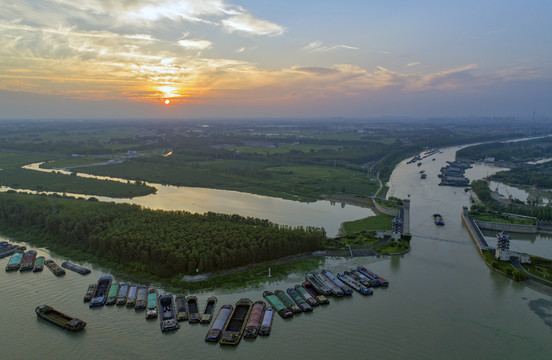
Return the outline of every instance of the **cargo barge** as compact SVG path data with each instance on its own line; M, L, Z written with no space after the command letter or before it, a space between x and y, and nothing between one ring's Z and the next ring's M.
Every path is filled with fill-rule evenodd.
M119 284L117 283L112 283L109 289L109 290L105 304L106 305L114 305L116 302L119 288Z
M39 272L43 271L44 265L45 256L40 256L36 258L33 268L32 272Z
M184 296L180 295L176 296L176 300L177 320L180 321L186 321L188 317L187 312L186 303L186 299Z
M276 290L274 293L288 309L294 313L300 313L302 312L301 308L288 296L287 296L285 292L281 290Z
M127 296L129 289L129 285L126 283L121 283L119 287L119 290L117 296L116 304L119 305L125 305L127 300Z
M298 293L306 300L309 305L314 306L318 306L319 304L316 298L311 295L304 287L298 284L299 285L295 285L295 288Z
M145 285L140 285L138 288L136 298L136 302L135 307L134 305L135 310L143 310L146 308L147 296L148 287Z
M203 313L201 316L200 322L204 324L207 324L211 322L216 307L217 299L215 296L210 296L212 297L209 297Z
M288 318L293 316L293 312L288 309L287 307L273 292L269 291L264 291L263 296L267 301L278 313L282 318Z
M272 327L275 309L269 306L265 308L265 309L259 331L259 335L264 336L266 336L271 335L270 334Z
M253 305L247 322L245 328L243 336L246 338L253 338L257 336L259 331L264 311L266 304L264 301L256 301Z
M12 254L10 259L7 264L5 270L8 271L15 271L19 270L22 258L23 258L23 253L20 249Z
M61 276L66 274L65 270L63 269L52 260L50 259L46 260L45 259L44 264L52 273L57 276Z
M288 288L286 291L289 296L300 308L303 312L310 312L313 310L312 308L307 302L298 292L295 288Z
M21 260L20 269L20 271L25 271L32 270L34 266L35 258L36 260L37 252L34 250L30 250L26 252Z
M130 285L128 292L126 303L125 302L126 307L134 307L136 304L136 298L138 289L138 285L137 284L134 284Z
M443 219L441 215L439 214L433 214L433 217L435 225L442 226L446 225L445 224Z
M111 285L112 277L108 275L106 275L99 278L94 294L91 300L90 299L89 307L95 307L104 305L107 299L108 291Z
M62 267L78 273L84 275L88 274L92 271L90 269L71 263L67 261L61 264Z
M329 304L330 302L325 295L316 288L311 282L307 281L306 281L302 283L303 288L312 296L315 298L318 303L322 305Z
M193 296L188 296L186 299L187 306L188 312L188 319L189 323L195 323L199 322L200 318L197 300L197 297Z
M379 283L381 287L382 286L388 286L389 284L389 282L385 279L374 273L366 268L362 266L358 266L357 268L359 271L360 272Z
M338 278L330 271L328 270L322 270L322 274L325 276L339 288L342 290L344 295L352 295L353 293L353 289Z
M222 332L220 343L224 345L237 345L241 339L247 320L249 317L252 307L252 300L245 298L238 301L226 326Z
M148 319L157 318L158 316L159 309L158 308L158 292L156 289L150 288L148 291L147 299L146 312L146 319ZM173 303L170 310L174 311L174 304ZM175 319L176 319L176 314L174 315ZM165 299L163 300L167 301L169 300ZM159 303L161 302L159 298ZM168 304L163 304L166 305Z
M92 298L95 292L97 284L95 283L93 284L89 284L87 290L83 299L83 302L89 302Z
M207 334L206 333L205 341L212 342L218 342L222 334L223 329L225 328L231 315L233 311L233 306L230 304L224 304L220 309Z
M55 325L69 331L76 332L83 330L86 325L86 323L80 319L74 318L58 311L47 305L41 305L36 308L35 312L38 318L42 319Z
M159 311L160 327L162 332L174 330L181 328L177 321L175 305L173 296L170 294L164 294L159 297Z

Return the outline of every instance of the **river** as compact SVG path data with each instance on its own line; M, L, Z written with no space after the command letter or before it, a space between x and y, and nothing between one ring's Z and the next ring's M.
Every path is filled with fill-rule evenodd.
M81 301L88 285L110 270L86 264L93 269L92 274L83 276L70 272L63 278L56 278L46 269L41 273L0 273L0 308L2 336L2 357L7 359L28 357L51 359L152 359L156 358L175 359L185 358L202 359L332 359L345 357L353 359L482 359L549 359L552 355L552 299L490 270L484 263L461 222L460 214L463 206L470 204L470 195L459 188L438 186L437 173L446 160L453 160L456 148L448 148L433 156L437 160L423 159L421 168L403 161L394 171L389 182L390 195L411 199L412 250L407 254L395 257L326 258L324 267L338 272L357 265L366 266L391 281L389 288L374 290L374 296L364 297L358 294L342 299L331 299L331 304L287 320L275 317L271 336L241 342L236 348L203 343L208 326L184 323L178 331L167 334L160 333L158 321L146 321L142 312L114 306L91 309ZM268 279L261 286L225 291L220 290L196 293L202 306L212 293L218 296L219 304L234 303L240 298L261 299L263 289L284 289L303 280L303 274L291 274L287 279L277 281ZM86 321L88 325L82 333L72 334L37 320L33 309L44 302ZM468 171L466 175L472 179L486 176L487 169L478 166ZM445 227L435 227L432 218L434 212L441 213L446 223ZM39 253L60 262L66 260L39 248ZM420 179L419 172L422 168L427 172L427 179ZM124 277L115 275L115 281L129 281ZM0 265L5 266L7 259L1 259Z

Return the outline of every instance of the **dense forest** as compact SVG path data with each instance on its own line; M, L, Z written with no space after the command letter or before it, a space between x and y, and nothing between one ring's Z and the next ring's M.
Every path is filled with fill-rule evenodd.
M294 254L317 250L322 248L326 238L324 228L279 226L266 220L214 213L196 214L179 211L165 211L145 209L134 205L109 203L60 197L11 193L0 193L0 228L7 230L17 230L35 234L47 242L78 250L125 265L132 269L164 277L195 273L197 269L202 273L225 269L278 258Z
M536 186L540 188L552 188L552 163L550 162L540 164L519 166L514 168L509 171L502 171L497 173L492 176L492 180L513 184Z

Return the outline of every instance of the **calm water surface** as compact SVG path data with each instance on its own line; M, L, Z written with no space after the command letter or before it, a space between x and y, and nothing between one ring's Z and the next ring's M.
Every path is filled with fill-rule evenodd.
M288 320L275 317L272 334L268 337L242 342L235 348L203 343L208 326L183 324L181 330L168 334L161 334L158 321L146 321L143 312L114 306L91 309L81 301L86 287L110 269L93 267L92 274L83 276L70 272L63 278L56 278L46 269L41 273L0 273L1 327L2 358L102 359L179 359L183 358L204 359L333 359L346 357L352 359L549 359L552 355L552 298L523 286L489 270L481 259L460 219L461 206L470 204L470 195L459 188L438 186L437 173L446 160L454 159L455 147L435 155L436 160L424 159L422 167L403 162L395 169L390 182L390 195L411 199L412 251L399 257L375 257L347 259L326 259L324 266L332 270L341 271L360 264L367 266L390 281L389 289L375 289L373 296L365 297L358 294L342 299L331 299L331 304ZM241 297L250 297L253 301L261 299L263 290L284 289L303 280L303 274L293 274L284 280L265 283L259 287L195 294L202 305L214 292L219 298L219 304L234 303ZM37 320L33 309L44 302L86 321L88 325L82 333L72 334ZM446 223L445 227L435 227L431 214L441 212ZM475 168L466 173L471 179L486 176L487 169ZM65 260L38 248L39 254L50 256L58 262ZM418 172L426 169L427 179L421 180ZM7 259L1 259L0 266L5 266ZM129 279L116 277L115 281L125 281Z

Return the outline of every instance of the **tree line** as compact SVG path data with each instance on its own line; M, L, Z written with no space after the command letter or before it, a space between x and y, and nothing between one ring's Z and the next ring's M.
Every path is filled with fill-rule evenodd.
M177 274L193 274L197 269L202 273L226 269L300 253L322 249L326 237L324 228L280 226L269 221L254 218L213 213L195 214L183 211L167 211L146 209L136 205L110 203L49 196L14 193L0 193L0 224L1 228L37 233L45 239L66 247L82 251L161 277L168 277Z

